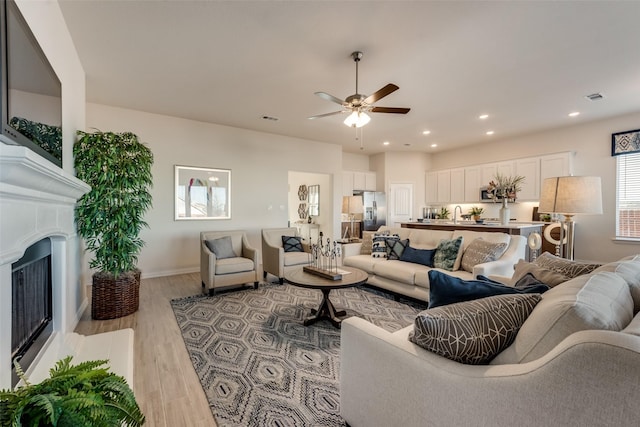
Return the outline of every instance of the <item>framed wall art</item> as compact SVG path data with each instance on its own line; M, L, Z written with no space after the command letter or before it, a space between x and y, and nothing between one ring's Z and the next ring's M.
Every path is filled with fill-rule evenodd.
M612 156L635 153L640 151L640 129L616 133L612 134Z
M201 167L180 166L175 165L175 220L208 220L231 219L231 171L226 169L205 168Z

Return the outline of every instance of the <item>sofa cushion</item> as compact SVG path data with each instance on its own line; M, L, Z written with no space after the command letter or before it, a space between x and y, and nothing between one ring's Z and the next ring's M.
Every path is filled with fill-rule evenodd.
M217 239L206 240L205 243L210 250L215 254L217 259L222 259L235 257L239 256L233 251L231 236L225 236Z
M460 252L463 241L462 236L455 239L444 239L439 243L434 256L434 267L438 268L442 268L446 270L453 271L455 270L454 266Z
M216 261L215 275L220 275L237 273L249 271L254 271L254 264L252 260L246 258L240 257L231 257L222 259Z
M463 253L461 263L462 269L473 273L473 267L478 264L494 261L500 258L507 248L507 243L497 243L486 241L481 238L476 238L467 246Z
M622 277L627 283L630 289L631 295L634 301L634 313L640 312L640 261L627 260L625 261L619 261L606 264L593 271L595 272L606 271L615 273Z
M555 286L570 280L570 278L562 274L523 260L519 260L515 267L513 275L508 284L514 286L516 282L526 275L530 274L537 279L551 287Z
M388 260L399 260L403 253L406 247L409 246L409 239L405 239L393 240L390 239L386 241L387 257Z
M542 300L522 327L513 344L494 359L491 363L500 364L522 363L535 360L546 354L568 336L578 331L594 329L619 331L629 324L633 316L633 303L628 286L621 277L609 272L602 272L596 274L579 276L553 288L544 294Z
M283 248L285 252L303 252L301 237L295 236L282 236L282 240Z
M374 258L369 255L356 255L344 258L343 265L360 269L370 274L373 274L373 266L377 263L382 262L386 262L386 260L381 258Z
M436 249L418 249L414 248L409 245L404 250L400 258L401 262L402 261L424 265L429 267L433 267L433 260L435 253Z
M372 251L373 239L375 232L371 231L363 231L363 233L361 245L360 250L360 254L365 255L371 255Z
M449 359L468 364L486 364L513 341L518 331L540 299L540 294L527 294L525 295L499 295L426 310L418 314L415 320L413 333L409 333L409 340L424 348Z
M601 263L589 263L570 260L558 257L548 252L543 252L533 263L539 266L555 272L560 273L570 278L574 278L581 275L590 273L591 272L602 265Z
M398 260L392 260L394 261L378 262L373 266L373 274L384 278L393 280L408 285L415 285L415 270L410 263L406 263Z
M446 239L452 239L452 231L424 229L406 229L411 231L409 237L412 247L419 249L435 249L441 240Z
M492 281L474 280L464 280L432 269L429 273L429 308L434 308L440 306L483 298L496 295L507 294L542 293L550 289L546 285L537 283L530 286L525 286L518 288L496 283Z

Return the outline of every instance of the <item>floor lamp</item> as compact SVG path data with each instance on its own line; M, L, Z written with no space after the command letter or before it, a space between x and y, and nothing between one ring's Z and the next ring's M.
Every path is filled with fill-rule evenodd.
M355 214L363 214L363 207L362 196L344 196L342 206L342 213L349 215L350 223L350 240L357 240L354 237L354 230Z
M573 216L577 214L602 214L601 178L593 176L563 176L559 177L546 178L543 183L538 211L545 213L554 213L561 214L565 217L567 249L563 256L568 259L574 260L574 225ZM561 232L560 243L564 241L563 235L565 227L560 227Z

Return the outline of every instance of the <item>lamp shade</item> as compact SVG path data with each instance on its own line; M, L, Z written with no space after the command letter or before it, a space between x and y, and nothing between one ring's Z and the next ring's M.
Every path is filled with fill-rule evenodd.
M354 215L352 214L359 214L363 213L363 205L361 196L344 196L342 204L342 213Z
M602 214L601 178L594 176L564 176L558 177L546 178L543 183L539 208L539 212L550 213L558 213L567 215L584 214Z

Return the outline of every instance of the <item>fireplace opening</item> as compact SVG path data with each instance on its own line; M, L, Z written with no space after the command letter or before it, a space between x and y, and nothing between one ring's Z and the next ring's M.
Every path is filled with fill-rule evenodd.
M29 247L22 258L12 264L12 351L11 355L12 387L20 381L15 372L13 362L17 360L24 371L29 367L52 333L53 328L52 319L52 282L51 259L51 242L47 237Z

